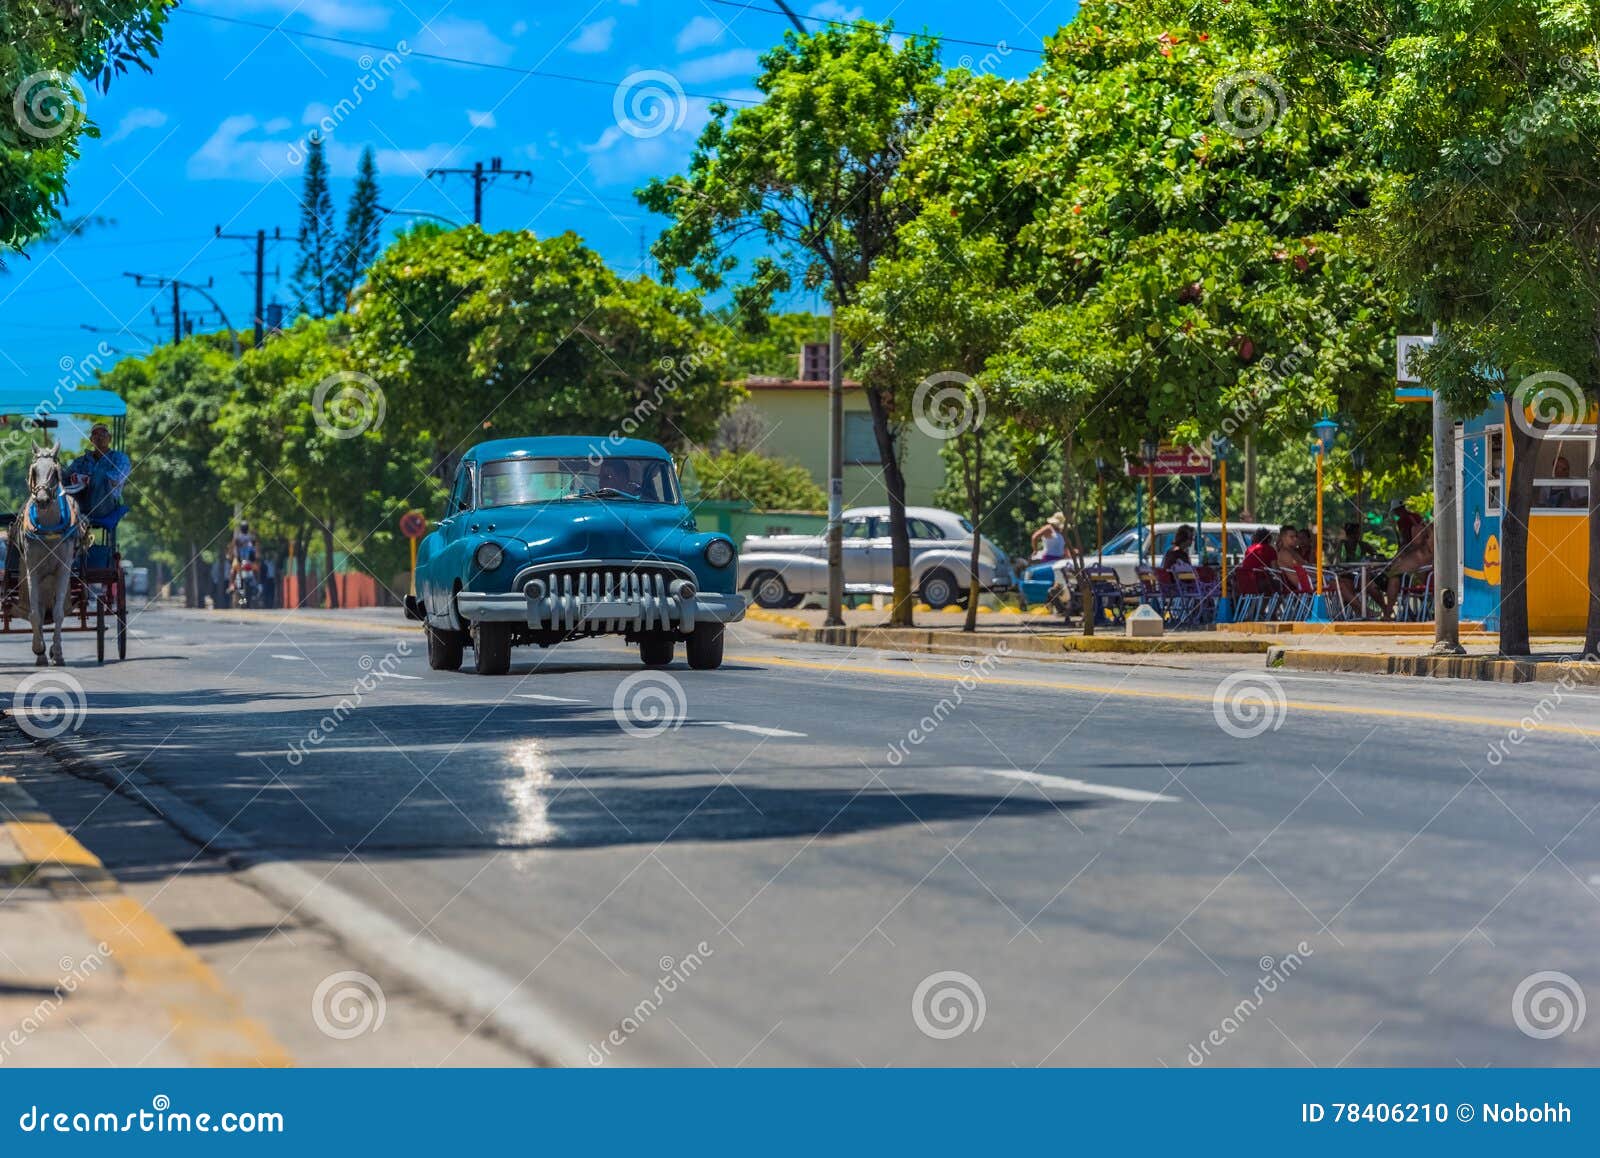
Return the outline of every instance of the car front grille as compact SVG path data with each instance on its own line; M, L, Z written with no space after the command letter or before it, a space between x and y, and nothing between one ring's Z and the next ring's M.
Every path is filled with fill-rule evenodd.
M682 618L682 602L670 593L674 581L694 579L692 570L679 564L597 562L530 568L517 577L518 588L537 577L545 586L541 618L546 626L563 631L588 630L603 633L672 629ZM637 614L594 618L590 607L596 603L620 603L636 605Z

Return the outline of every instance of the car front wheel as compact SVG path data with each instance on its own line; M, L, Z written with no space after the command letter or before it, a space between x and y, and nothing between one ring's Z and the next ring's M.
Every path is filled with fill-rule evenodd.
M429 669L441 671L459 671L462 665L464 656L465 633L450 628L440 629L429 624L425 628Z
M724 649L724 630L722 624L700 624L689 635L686 649L689 666L696 670L710 670L718 668L723 663Z
M646 667L666 667L674 661L675 641L671 636L662 633L643 634L639 639L640 658Z
M475 667L478 674L487 675L503 675L509 671L511 656L511 629L509 625L496 623L482 623L474 626L472 631L475 656Z
M946 569L938 569L925 576L922 582L920 592L923 601L936 610L958 603L958 590L954 576Z

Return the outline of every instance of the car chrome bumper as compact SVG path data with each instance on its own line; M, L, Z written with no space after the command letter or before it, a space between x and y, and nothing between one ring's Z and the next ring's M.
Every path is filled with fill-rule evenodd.
M523 623L534 629L571 631L583 629L605 634L655 630L691 632L698 623L732 623L744 619L748 601L742 594L699 592L685 599L673 596L647 596L635 598L587 599L571 595L532 597L518 592L494 594L462 591L455 598L461 615L471 622Z

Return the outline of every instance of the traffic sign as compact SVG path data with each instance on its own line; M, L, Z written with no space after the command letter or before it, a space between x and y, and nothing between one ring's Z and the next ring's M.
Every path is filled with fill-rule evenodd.
M399 521L399 527L402 534L413 541L420 539L427 533L428 523L425 514L417 510L412 510L403 514Z
M1397 401L1408 402L1432 402L1432 389L1420 385L1421 379L1411 368L1412 354L1420 349L1433 346L1436 340L1433 335L1401 335L1397 337L1396 373L1397 385L1395 395Z
M1215 470L1212 456L1192 447L1163 444L1152 463L1130 459L1126 463L1127 474L1132 477L1189 477L1210 476Z

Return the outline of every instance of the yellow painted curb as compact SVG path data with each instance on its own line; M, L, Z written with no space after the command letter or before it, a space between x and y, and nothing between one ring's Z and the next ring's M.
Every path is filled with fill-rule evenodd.
M796 630L805 630L810 628L811 624L807 621L798 617L785 615L751 605L746 612L746 617L752 619L786 627Z
M116 967L132 997L147 1000L164 1009L173 1024L173 1035L186 1055L205 1065L224 1067L284 1067L293 1063L289 1054L260 1023L244 1014L237 1000L199 956L133 898L120 890L99 860L73 836L47 817L10 776L0 778L9 788L8 795L26 801L28 820L0 820L0 826L16 844L32 876L42 869L63 868L72 878L94 876L94 893L65 899L65 904Z

